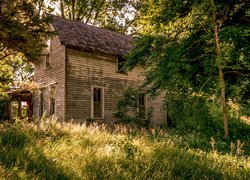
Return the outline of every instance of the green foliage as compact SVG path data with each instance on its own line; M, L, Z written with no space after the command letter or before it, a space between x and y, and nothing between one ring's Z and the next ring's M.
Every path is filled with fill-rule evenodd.
M5 60L7 65L9 65L12 69L12 77L14 82L30 82L30 77L34 72L34 65L32 63L28 63L24 56L21 55L23 54L17 54L16 56L12 57L10 57Z
M104 126L94 124L89 126L69 124L62 124L56 123L52 120L48 119L36 124L21 122L21 121L14 124L0 124L0 178L7 179L116 179L202 179L206 178L211 179L248 179L250 171L249 162L249 152L244 151L247 144L242 145L242 141L225 142L217 137L208 140L195 133L180 135L175 131L164 131L160 129L151 129L147 131L144 129L134 129L119 125L110 130ZM222 146L231 147L229 153L220 152Z
M11 55L15 55L19 52L23 54L30 61L38 63L40 60L39 58L42 54L42 50L45 46L45 39L49 37L53 34L49 28L49 18L43 17L40 16L39 12L36 8L36 4L37 0L1 0L0 3L0 60L1 60Z
M197 96L204 96L208 99L214 97L224 96L221 90L225 89L226 93L226 100L230 99L234 102L239 103L243 106L249 107L249 91L250 63L249 54L250 50L249 41L249 21L248 4L244 1L192 1L183 1L163 0L157 1L152 0L148 1L143 1L144 7L141 12L141 19L142 27L138 31L138 35L134 43L134 48L127 58L128 60L125 65L129 70L138 65L142 65L146 70L146 80L144 85L151 88L151 90L154 94L158 89L166 89L170 94L174 94L178 97L182 97L183 105L184 114L192 119L189 123L194 125L203 120L206 122L211 117L201 117L199 121L200 113L208 114L205 106L195 106L189 107L186 103L192 99L194 94ZM225 102L221 100L221 106L226 107ZM219 74L219 68L223 76L221 80ZM219 33L216 40L215 31ZM174 109L169 111L176 111L177 107L173 107ZM226 117L223 122L227 122ZM222 87L225 82L225 88ZM197 117L193 116L197 113Z
M175 98L171 98L171 96L168 96L167 100L166 98L168 117L168 121L172 121L173 126L178 129L184 131L194 131L198 133L202 133L211 136L215 135L220 128L216 130L216 129L215 125L213 121L215 118L210 115L210 112L208 106L207 108L206 100L205 98L196 96L190 96Z
M0 88L0 121L3 120L5 120L7 118L5 114L6 110L6 106L9 101L9 97L7 93L3 92L2 93Z
M13 87L17 86L18 83L27 82L27 83L30 82L30 77L34 71L34 65L30 63L28 63L26 58L20 53L19 53L14 56L9 56L0 61L0 89L4 90L10 87L10 85Z
M131 124L129 123L135 124L139 127L145 127L149 125L149 124L153 109L146 109L146 112L139 104L139 99L141 94L139 90L132 88L127 88L124 93L123 96L123 98L117 103L118 111L119 112L115 113L115 117L119 120L119 122L126 124ZM135 115L129 115L131 114L131 112ZM146 118L145 116L146 113L147 113Z
M32 90L32 85L30 81L30 77L32 74L34 70L34 66L28 63L24 56L20 53L19 53L15 56L9 56L0 61L0 120L4 119L3 115L4 116L6 108L6 104L9 100L8 94L6 93L6 89L13 88L21 88L25 86L29 87L30 85L30 90Z
M221 122L221 115L220 100L215 97L200 96L194 95L178 95L169 93L167 95L166 102L168 117L168 127L174 127L175 129L184 133L189 132L193 132L198 133L208 138L212 136L220 138L223 138L223 125ZM238 139L246 140L246 141L250 138L249 134L250 130L250 126L248 125L240 119L243 112L238 112L245 108L241 107L241 109L238 104L234 104L236 107L236 112L233 111L229 111L229 122L230 136L230 140L236 141Z
M11 66L7 65L5 60L1 61L0 62L0 92L2 92L8 85L13 79L12 78L12 70Z

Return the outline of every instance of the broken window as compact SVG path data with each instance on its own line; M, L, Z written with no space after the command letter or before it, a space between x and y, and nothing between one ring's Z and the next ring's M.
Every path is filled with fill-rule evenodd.
M125 62L126 61L124 57L120 56L118 56L117 63L117 69L118 67L117 71L123 73L125 73L126 72L123 66L124 66Z
M95 87L93 87L92 92L92 118L103 118L103 110L104 106L103 99L103 88Z

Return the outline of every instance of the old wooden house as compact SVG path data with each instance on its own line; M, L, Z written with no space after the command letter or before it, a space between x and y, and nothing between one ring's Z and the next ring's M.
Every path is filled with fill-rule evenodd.
M102 28L97 27L61 18L61 17L51 15L52 19L51 27L59 34L48 41L47 55L43 59L42 64L36 66L34 80L40 87L40 92L34 95L34 103L33 112L35 117L39 117L44 113L47 115L56 115L59 120L66 121L72 120L76 122L82 122L88 119L102 120L108 122L118 121L113 114L118 111L116 103L121 99L126 88L131 87L137 88L143 81L143 75L144 69L141 67L137 67L128 72L124 72L121 68L123 60L123 55L129 52L132 48L131 43L132 37L128 36ZM163 109L163 96L159 96L151 100L147 95L141 96L140 105L146 109L153 108L152 120L156 123L163 123L166 119L166 114ZM135 107L134 111L139 110Z

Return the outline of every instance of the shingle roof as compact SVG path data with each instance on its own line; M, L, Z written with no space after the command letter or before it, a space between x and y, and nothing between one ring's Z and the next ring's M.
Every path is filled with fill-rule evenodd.
M79 22L69 20L50 14L46 14L52 17L52 25L55 30L58 34L60 40L62 44L68 47L79 49L90 51L94 51L114 55L123 55L129 52L132 47L131 43L132 37L115 32L102 28L97 27Z

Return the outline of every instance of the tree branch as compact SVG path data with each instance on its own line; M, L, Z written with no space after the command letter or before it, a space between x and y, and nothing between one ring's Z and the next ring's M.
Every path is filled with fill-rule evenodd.
M1 58L0 56L0 61L7 57L12 55L16 55L17 53L18 52L15 52L11 53L5 53Z

